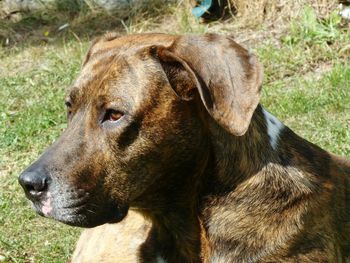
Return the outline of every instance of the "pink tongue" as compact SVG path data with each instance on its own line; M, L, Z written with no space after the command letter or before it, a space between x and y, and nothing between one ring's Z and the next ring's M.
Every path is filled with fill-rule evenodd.
M42 211L45 216L48 216L51 212L52 211L51 200L49 193L48 192L48 196L47 200L43 201Z

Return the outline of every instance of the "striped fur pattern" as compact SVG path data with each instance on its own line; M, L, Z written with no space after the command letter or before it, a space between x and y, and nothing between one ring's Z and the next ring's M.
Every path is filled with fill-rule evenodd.
M160 34L140 34L120 37L109 35L96 41L90 49L81 72L67 97L69 126L60 138L28 169L44 171L51 175L45 200L34 201L38 212L42 214L42 204L45 203L45 215L71 225L94 227L108 222L115 223L117 229L136 221L141 230L130 228L130 233L122 230L116 246L119 251L127 251L125 256L118 254L107 256L103 262L202 262L206 263L239 262L350 262L350 225L349 162L326 151L298 136L259 104L262 79L262 67L256 57L228 37L212 34L200 36L179 36ZM135 234L142 240L136 248L126 249ZM136 220L134 214L126 215L130 208L143 216L144 220Z

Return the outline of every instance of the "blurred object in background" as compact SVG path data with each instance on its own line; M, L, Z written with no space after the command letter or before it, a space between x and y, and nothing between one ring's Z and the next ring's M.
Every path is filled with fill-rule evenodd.
M21 19L23 15L30 13L37 13L54 10L71 14L77 14L82 11L86 11L112 13L122 10L130 10L146 4L154 5L162 0L0 0L0 19L7 19L15 22ZM165 0L161 3L164 4L174 3L178 0Z
M340 4L339 9L340 9L339 14L342 18L346 20L350 20L350 8L349 6L345 6L342 4Z
M228 0L202 0L200 1L194 1L196 6L192 9L192 14L198 19L202 19L203 22L206 22L221 19L225 17L229 12L230 7L229 2Z

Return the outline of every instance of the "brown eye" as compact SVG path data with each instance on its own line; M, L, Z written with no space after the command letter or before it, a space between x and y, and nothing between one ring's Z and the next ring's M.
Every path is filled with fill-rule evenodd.
M110 109L108 111L107 109L104 119L104 121L116 122L117 121L122 117L123 117L124 114L121 112L116 110Z

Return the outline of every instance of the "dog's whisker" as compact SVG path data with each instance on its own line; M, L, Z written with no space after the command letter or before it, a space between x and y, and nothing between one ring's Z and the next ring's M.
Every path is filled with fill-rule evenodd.
M95 211L88 209L85 210L93 214L97 214Z

